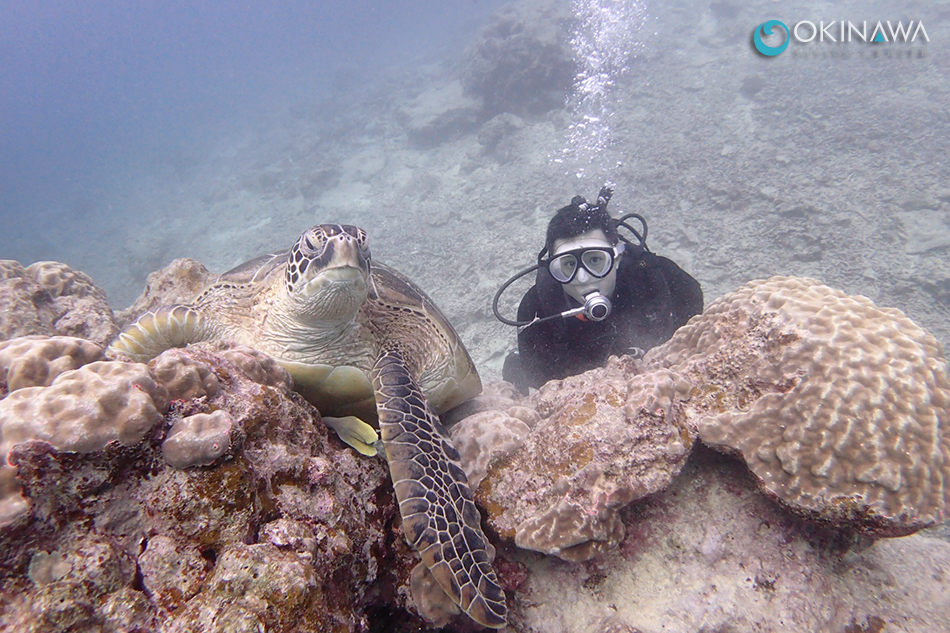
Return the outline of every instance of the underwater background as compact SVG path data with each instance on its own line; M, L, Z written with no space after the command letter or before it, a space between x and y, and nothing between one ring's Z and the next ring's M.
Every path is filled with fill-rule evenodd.
M946 343L950 334L950 186L945 142L950 130L946 3L792 3L551 1L504 3L482 0L449 6L437 2L251 5L167 3L4 3L0 35L0 253L23 263L53 258L92 275L117 310L130 304L143 289L146 276L178 257L193 257L219 273L265 252L287 248L306 227L323 221L356 223L368 231L375 256L411 276L445 309L485 375L496 378L515 332L493 320L489 305L495 289L513 273L533 263L550 215L577 193L592 198L605 181L616 183L612 212L635 211L648 218L652 250L670 257L701 281L708 301L754 278L780 274L808 276L905 311ZM793 43L782 55L766 58L752 49L752 29L767 20L922 22L930 41L883 43ZM512 312L524 288L513 287L501 303Z
M353 223L368 231L373 257L405 273L434 299L465 342L486 384L499 379L504 356L516 347L515 332L492 316L491 297L506 279L535 262L551 214L577 194L593 198L606 181L615 185L611 213L639 212L649 223L649 248L675 261L701 282L708 303L754 279L783 275L813 277L834 288L903 311L946 346L950 339L950 1L775 2L602 0L495 0L319 3L121 2L117 0L37 3L0 0L0 259L61 261L92 276L116 312L135 302L150 275L177 258L196 258L217 274L267 252L288 249L306 228L317 223ZM855 543L824 542L759 493L743 466L701 448L672 488L624 512L627 535L618 556L605 563L574 564L510 548L499 556L521 613L520 630L540 631L637 631L631 624L612 624L611 611L652 630L729 631L764 621L777 630L801 614L841 632L950 630L946 522L912 537ZM833 24L821 36L840 39L841 21L923 25L913 42L819 42L807 26L778 56L760 55L753 44L753 31L768 20ZM392 518L375 515L386 475L332 446L342 498L359 489L359 500L326 502L356 530L392 527ZM302 415L301 455L328 442ZM164 569L181 557L171 544L152 539ZM513 316L526 280L504 294L501 311ZM391 533L364 538L397 549ZM29 545L45 556L43 534ZM248 524L271 519L247 510ZM382 579L391 551L379 556ZM236 533L230 545L252 548ZM196 570L209 561L195 549Z

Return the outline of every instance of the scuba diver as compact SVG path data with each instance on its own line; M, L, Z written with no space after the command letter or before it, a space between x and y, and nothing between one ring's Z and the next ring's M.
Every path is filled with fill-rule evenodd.
M516 274L499 289L493 300L493 312L501 322L521 328L518 334L518 351L508 354L503 367L503 378L524 393L553 379L560 379L605 365L608 356L630 354L640 357L647 350L670 339L674 331L703 310L703 294L699 283L670 259L656 255L646 247L647 223L635 212L614 220L606 210L613 191L609 184L600 190L596 204L590 205L582 196L575 196L569 205L559 209L548 225L545 246L538 255L537 264ZM536 270L535 283L522 298L515 321L504 318L497 309L500 296L513 282ZM631 217L640 222L642 234L626 223ZM633 241L619 234L621 226L633 234Z

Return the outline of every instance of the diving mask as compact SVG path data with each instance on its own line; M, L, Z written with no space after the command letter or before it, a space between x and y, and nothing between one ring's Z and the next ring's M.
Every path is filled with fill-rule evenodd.
M551 257L548 263L548 269L554 279L563 284L568 284L573 281L579 269L582 268L594 278L601 279L607 276L613 267L615 254L623 251L623 243L612 249L600 247L588 248L579 248L563 252Z

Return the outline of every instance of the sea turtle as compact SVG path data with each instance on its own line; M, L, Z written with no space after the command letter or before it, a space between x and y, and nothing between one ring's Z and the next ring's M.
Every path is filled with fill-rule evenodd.
M309 228L289 251L265 256L226 272L189 304L164 307L141 316L109 346L112 354L143 362L170 348L208 340L235 340L271 355L293 375L296 389L315 405L343 439L363 452L374 455L377 435L365 422L378 422L403 522L403 531L439 584L466 614L484 626L499 628L506 624L506 601L490 562L489 544L480 526L480 517L456 451L436 416L480 392L482 386L472 361L452 326L424 293L400 273L371 260L366 233L356 226L323 224Z

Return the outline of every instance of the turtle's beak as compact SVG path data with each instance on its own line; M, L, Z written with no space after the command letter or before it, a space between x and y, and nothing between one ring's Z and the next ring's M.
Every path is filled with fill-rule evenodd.
M348 266L341 266L326 270L323 275L328 279L339 282L356 281L364 277L364 272L359 268Z
M324 254L327 259L324 272L332 279L339 281L352 281L359 277L366 277L369 272L369 263L356 240L347 233L332 237L328 242Z

